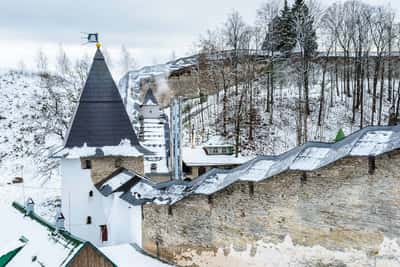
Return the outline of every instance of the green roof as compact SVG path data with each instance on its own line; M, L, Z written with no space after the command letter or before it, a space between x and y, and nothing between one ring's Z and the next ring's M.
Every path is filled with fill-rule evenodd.
M2 255L0 255L0 267L2 267L6 266L23 247L23 245L20 246Z
M66 241L68 245L72 245L74 248L78 248L78 250L74 249L71 250L69 256L65 260L62 266L70 266L73 260L85 246L89 246L93 248L96 252L100 254L105 258L115 267L117 267L109 258L96 247L88 241L83 240L78 237L73 235L67 231L63 230L59 230L57 234ZM28 216L33 220L49 230L49 232L55 232L56 230L55 226L51 223L41 217L34 212L31 212ZM15 250L11 251L0 257L0 267L4 267L7 263L11 261L14 256L23 248L23 244L22 246ZM26 210L24 206L16 202L13 202L12 205L14 208L23 214L26 214ZM22 238L21 241L24 242Z
M41 217L32 211L28 216L43 226L47 228L50 232L54 232L56 230L55 226ZM63 230L59 230L59 234L65 238L68 241L73 244L77 246L87 242L73 235L67 231ZM25 207L20 204L16 202L12 202L12 206L19 211L24 214L26 214L26 210Z

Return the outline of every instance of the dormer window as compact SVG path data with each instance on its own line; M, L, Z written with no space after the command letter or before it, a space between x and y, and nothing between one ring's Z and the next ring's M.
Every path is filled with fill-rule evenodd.
M151 166L151 172L156 172L157 168L157 164L156 163L152 163Z
M83 169L91 169L92 167L91 160L84 160Z

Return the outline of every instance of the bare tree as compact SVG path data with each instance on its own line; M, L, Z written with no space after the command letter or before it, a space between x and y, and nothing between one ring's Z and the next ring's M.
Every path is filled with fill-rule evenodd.
M122 74L126 73L127 72L136 68L137 66L136 62L129 51L125 46L126 45L122 45L120 54L120 63L122 70Z
M39 49L36 56L36 64L37 72L40 74L44 74L48 73L48 58L45 54L42 49Z
M387 44L386 32L387 24L387 12L381 7L372 7L372 15L369 20L369 24L368 25L370 29L370 33L375 51L376 54L375 59L375 63L373 79L372 105L371 112L371 125L374 125L374 116L376 112L377 88L378 81L380 72L383 71L383 54L386 48ZM378 117L378 124L382 123L381 122L381 110L382 102L380 99L380 105ZM383 90L382 90L380 97L383 98Z
M72 71L71 62L66 52L61 44L60 43L59 48L56 58L56 70L58 73L60 75L65 78L72 75Z

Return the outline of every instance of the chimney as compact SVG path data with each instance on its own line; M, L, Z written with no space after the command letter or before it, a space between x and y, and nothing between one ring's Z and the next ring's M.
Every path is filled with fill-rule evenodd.
M32 198L30 196L25 203L25 207L26 213L25 215L27 216L34 212L34 206L35 204Z
M65 230L65 218L61 211L59 210L58 210L55 217L55 224L56 232L60 231L61 230Z
M195 134L194 125L192 125L191 134L192 139L191 142L191 147L194 148L195 148L195 143L196 145L195 137L196 139Z

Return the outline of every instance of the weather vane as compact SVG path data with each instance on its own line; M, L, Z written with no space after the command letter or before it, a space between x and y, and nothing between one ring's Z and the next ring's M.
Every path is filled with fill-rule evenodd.
M83 32L81 33L85 35L84 36L82 39L86 40L85 44L84 42L84 45L90 43L96 43L96 47L99 48L100 48L101 45L99 41L99 34L97 33L89 33Z

